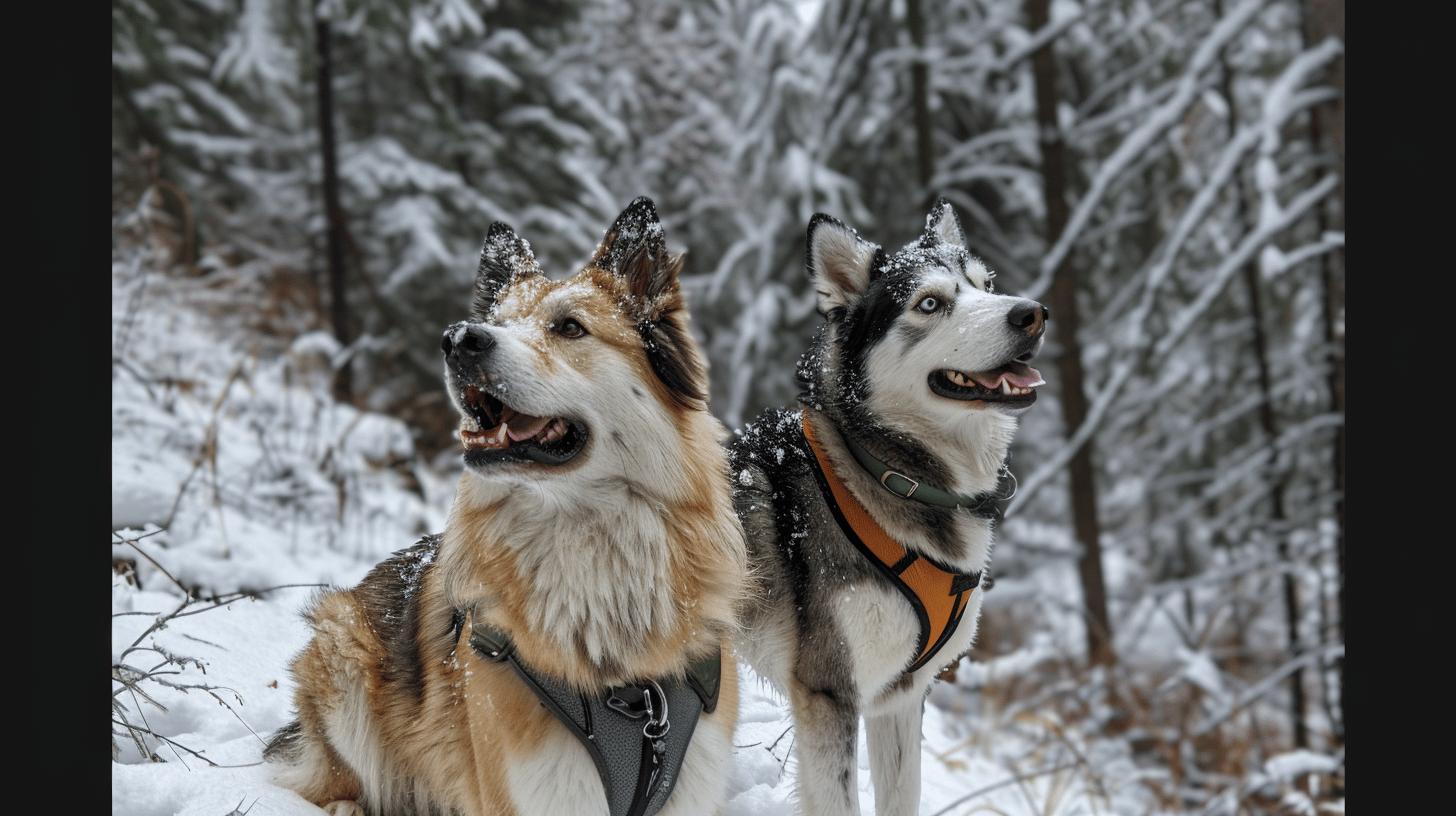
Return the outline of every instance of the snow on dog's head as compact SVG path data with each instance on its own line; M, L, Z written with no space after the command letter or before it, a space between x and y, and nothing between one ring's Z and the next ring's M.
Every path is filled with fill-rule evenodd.
M482 250L470 318L447 327L442 339L447 389L462 418L459 432L468 469L485 481L507 483L624 478L656 490L667 490L680 473L686 437L696 433L706 412L705 364L687 329L687 316L679 285L682 255L669 255L653 201L639 197L617 217L586 266L565 280L548 280L526 241L503 223L492 224Z
M825 320L813 350L800 364L800 378L809 385L809 397L849 422L870 423L929 438L981 422L1013 428L1015 415L1034 402L1041 375L1027 364L1042 347L1047 309L1034 301L993 293L990 270L967 250L962 230L951 206L942 199L930 210L923 233L893 255L860 237L854 229L825 214L815 215L809 226L807 263Z

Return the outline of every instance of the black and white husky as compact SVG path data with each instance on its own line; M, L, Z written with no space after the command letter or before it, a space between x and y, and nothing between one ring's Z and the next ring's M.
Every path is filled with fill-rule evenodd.
M795 725L800 812L812 816L859 813L856 748L859 717L865 716L877 815L914 814L919 809L922 702L936 672L971 648L982 596L974 587L989 560L998 487L1019 414L1035 401L1040 375L1026 364L1041 348L1048 310L1034 301L993 293L990 270L970 254L952 206L941 200L930 212L923 235L893 254L859 237L855 230L824 214L809 223L807 263L825 319L798 368L801 408L768 410L742 430L731 445L736 507L746 534L757 590L744 615L741 656L790 697ZM912 599L898 578L916 561L960 591L955 612L935 630L926 627L924 605ZM900 563L878 564L846 520L852 514L827 486L826 475L844 486L885 536L902 546ZM804 437L807 422L822 460Z

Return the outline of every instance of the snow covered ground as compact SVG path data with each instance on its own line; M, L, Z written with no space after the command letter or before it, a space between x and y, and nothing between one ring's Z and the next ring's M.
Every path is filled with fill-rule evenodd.
M256 336L227 305L248 293L220 290L216 281L140 275L120 264L113 271L115 373L113 379L113 812L125 816L321 813L291 792L270 784L260 754L267 735L290 720L292 686L285 667L308 637L299 613L318 584L350 585L385 555L441 528L458 473L430 469L414 451L408 430L397 420L335 403L328 397L323 362L333 350L327 338L307 334L290 345ZM1058 719L1052 708L985 694L985 688L1035 676L1049 660L1066 659L1081 631L1068 620L1066 638L1040 633L992 661L962 666L957 684L937 684L925 709L922 814L996 814L1052 816L1171 813L1145 783L1169 777L1168 769L1135 765L1127 739L1106 737ZM727 815L764 816L793 813L793 737L786 703L749 671L741 668L744 694ZM1028 582L1005 579L987 599L988 613L1027 597ZM1270 779L1293 776L1325 757L1290 755L1264 769ZM860 786L863 811L874 813L862 733ZM1038 577L1072 586L1070 574ZM182 585L194 590L197 599L186 606ZM1069 613L1050 607L1038 618Z
M205 661L207 673L189 672L195 678L236 690L244 703L227 697L237 716L211 698L198 693L157 695L168 707L168 713L145 712L151 728L207 755L213 762L234 767L213 768L184 752L174 756L166 746L158 749L166 763L137 762L134 753L113 768L113 813L125 816L223 816L240 805L253 816L305 816L321 812L291 792L268 784L268 766L258 764L264 737L290 719L291 685L283 667L308 636L296 613L310 590L287 590L274 600L241 602L178 621L157 637L157 642ZM786 707L746 669L741 669L745 692L727 815L746 816L793 813L790 799L795 765ZM926 710L925 780L921 812L932 813L963 795L1008 778L1006 747L987 734L965 728L959 714L931 704ZM1069 770L1027 782L1027 793L1012 784L982 795L952 813L1091 813L1095 810L1070 806L1089 797ZM179 601L174 593L119 588L114 595L117 611L170 609ZM147 615L118 618L114 640L123 647L152 621ZM865 813L874 813L863 741L860 737L861 802ZM1049 801L1054 787L1070 784L1062 807L1046 811L1029 809L1028 801ZM1041 768L1043 763L1028 756L1021 769ZM1145 812L1141 808L1111 812ZM1109 812L1105 802L1096 812Z

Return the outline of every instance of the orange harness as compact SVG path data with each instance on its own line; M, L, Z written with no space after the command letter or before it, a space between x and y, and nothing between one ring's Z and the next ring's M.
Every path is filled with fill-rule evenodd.
M919 620L920 628L915 659L904 673L913 673L933 659L955 631L970 601L971 594L980 585L981 573L964 574L941 566L927 557L909 551L885 531L836 475L826 454L814 436L807 411L802 414L803 433L816 459L815 473L826 502L845 536L896 586L913 608Z

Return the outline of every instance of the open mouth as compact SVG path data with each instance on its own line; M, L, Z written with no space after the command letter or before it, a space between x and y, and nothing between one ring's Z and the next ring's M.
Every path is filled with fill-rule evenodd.
M1036 400L1035 388L1046 383L1036 369L1022 363L1014 361L991 370L983 372L968 372L951 369L939 369L929 375L929 385L934 393L948 398L965 401L982 401L1029 405Z
M473 385L464 387L461 397L465 411L458 434L464 446L466 464L477 467L495 463L509 462L560 465L570 461L584 448L588 435L586 427L568 418L535 416L516 410L485 390Z

